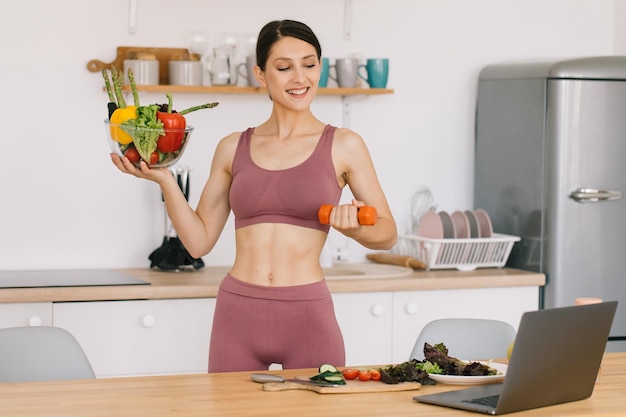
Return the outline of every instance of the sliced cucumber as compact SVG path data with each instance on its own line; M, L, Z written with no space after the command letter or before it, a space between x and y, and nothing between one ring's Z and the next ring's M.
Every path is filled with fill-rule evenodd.
M339 372L336 367L330 364L322 364L319 368L319 373L324 373L328 372L331 373L335 373Z
M326 371L321 373L320 373L310 378L310 379L317 380L323 380L327 377L340 375L340 373L338 372L334 372Z
M326 381L335 384L343 385L347 383L345 381L343 377L344 376L334 375L332 376L327 376L323 379Z

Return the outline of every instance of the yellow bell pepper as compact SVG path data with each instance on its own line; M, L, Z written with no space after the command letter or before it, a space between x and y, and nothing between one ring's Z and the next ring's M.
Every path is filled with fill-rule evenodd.
M123 108L119 108L115 110L111 116L110 120L111 126L110 125L111 135L112 139L117 142L123 145L130 144L133 140L131 136L119 127L124 121L137 118L136 110L135 106L130 105Z
M136 93L136 88L132 88L136 105L127 105L122 93L123 75L114 66L112 72L113 84L118 108L111 114L109 122L111 123L110 130L111 136L113 140L123 145L127 145L133 142L133 138L119 127L125 121L137 118L138 97ZM134 87L134 78L132 73L129 69L129 76Z

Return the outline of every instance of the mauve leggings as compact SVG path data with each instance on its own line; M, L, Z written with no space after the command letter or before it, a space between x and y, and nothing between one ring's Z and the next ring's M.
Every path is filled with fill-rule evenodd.
M345 365L345 349L342 335L336 320L332 299L325 281L296 286L282 287L272 287L255 285L236 279L228 273L221 284L218 292L209 352L209 372L226 372L267 370L272 363L282 364L283 369L294 368L316 368L326 362L340 367Z

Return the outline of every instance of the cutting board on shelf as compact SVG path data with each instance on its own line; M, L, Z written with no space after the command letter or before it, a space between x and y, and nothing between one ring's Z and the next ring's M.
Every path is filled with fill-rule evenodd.
M116 58L112 62L108 63L95 59L91 60L87 63L87 69L92 72L100 72L104 69L111 69L113 66L123 71L123 62L127 59L148 59L150 58L159 60L159 84L169 84L169 60L199 60L198 54L192 54L185 48L170 48L152 47L130 46L118 46Z
M377 381L370 381L348 380L345 385L333 387L328 387L296 383L292 382L275 382L263 383L263 391L270 391L274 392L278 391L295 390L307 390L322 394L337 394L387 392L417 390L421 388L421 384L417 382L404 382L397 384L388 384Z

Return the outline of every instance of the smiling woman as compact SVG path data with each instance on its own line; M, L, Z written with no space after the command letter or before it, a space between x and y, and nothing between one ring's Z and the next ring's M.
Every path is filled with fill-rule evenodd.
M363 139L353 131L324 123L313 115L310 107L316 95L320 76L321 45L312 30L300 21L284 20L270 22L261 29L257 43L255 75L260 85L266 88L272 102L271 113L263 124L227 135L218 144L208 179L195 212L191 209L168 170L151 169L143 163L137 168L127 158L112 154L112 160L121 171L154 181L160 186L171 221L185 247L193 257L202 257L215 246L232 208L235 219L236 259L230 271L224 278L218 291L209 355L209 372L264 370L275 362L285 368L317 367L324 362L342 366L346 361L343 337L335 317L333 302L319 261L330 227L370 249L391 249L397 238L396 226L375 172L370 155ZM375 225L360 225L357 210L367 205L375 209L378 217ZM354 198L351 204L338 205L344 186L349 186ZM317 211L325 204L332 205L326 224L320 224Z

